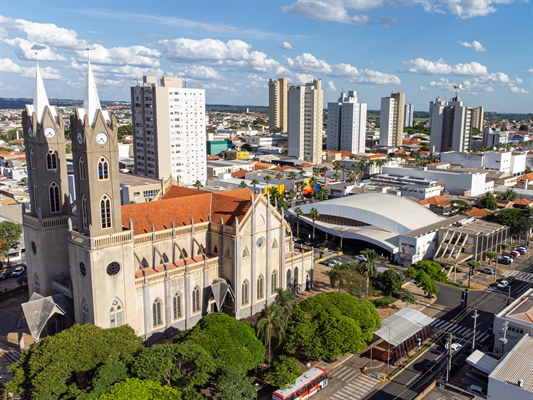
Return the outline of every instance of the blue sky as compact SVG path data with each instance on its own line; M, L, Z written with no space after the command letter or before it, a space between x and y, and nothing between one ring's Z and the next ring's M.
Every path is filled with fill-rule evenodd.
M129 100L129 88L145 75L176 75L185 77L188 87L205 88L207 104L268 105L268 78L288 77L291 84L302 84L316 78L322 79L325 104L338 98L341 90L357 90L359 101L368 104L369 109L379 109L381 97L389 96L392 91L406 92L406 102L414 104L417 111L428 111L429 100L454 96L453 85L462 84L461 97L467 106L484 106L486 111L526 113L533 112L533 7L531 2L520 0L268 0L119 1L46 1L2 0L0 7L0 97L32 97L36 49L49 97L82 99L87 59L86 45L91 48L91 61L102 100Z

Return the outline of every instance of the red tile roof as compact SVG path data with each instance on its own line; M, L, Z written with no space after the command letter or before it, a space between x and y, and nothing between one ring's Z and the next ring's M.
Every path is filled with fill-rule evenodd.
M275 165L274 164L259 162L258 162L254 164L254 169L256 170L271 169L275 167Z
M447 198L442 196L435 196L427 199L426 199L429 204L431 205L435 205L439 206L444 207L451 205L451 201Z
M472 209L464 213L467 215L473 217L481 218L493 212L487 209L480 209L476 207L472 207Z
M241 170L231 173L231 175L233 178L237 178L244 179L246 174L246 173L250 172L246 170Z
M196 189L178 186L171 186L169 190L164 194L163 199L168 199L182 197L192 196L204 194L209 192Z

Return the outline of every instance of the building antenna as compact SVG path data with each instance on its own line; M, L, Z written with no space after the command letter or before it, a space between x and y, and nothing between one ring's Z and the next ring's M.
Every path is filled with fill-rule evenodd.
M454 89L456 90L456 97L459 97L460 91L460 90L462 87L462 85L460 84L456 85L454 85Z
M38 51L35 51L36 63L38 66Z
M185 79L183 80L184 84L184 88L187 88L187 80Z
M139 84L139 79L140 78L136 77L134 78L136 82L136 85L138 88Z

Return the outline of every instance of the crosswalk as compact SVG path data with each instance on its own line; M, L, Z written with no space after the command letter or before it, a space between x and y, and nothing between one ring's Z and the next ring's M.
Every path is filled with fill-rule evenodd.
M332 375L331 379L340 380L346 382L344 386L334 394L329 396L329 399L338 400L356 400L361 399L381 382L379 380L371 378L357 370L344 366L335 371Z
M455 337L460 338L471 338L473 333L473 328L465 327L461 326L449 321L445 321L440 319L436 319L429 325L439 330L442 330L446 332L451 332ZM478 330L476 337L476 342L482 342L490 336L489 332L480 333Z
M533 274L528 272L513 270L505 270L501 269L501 274L507 277L513 276L517 280L533 283Z
M12 349L6 350L1 350L0 348L0 356L3 356L8 362L13 363L18 362L20 358L20 351Z

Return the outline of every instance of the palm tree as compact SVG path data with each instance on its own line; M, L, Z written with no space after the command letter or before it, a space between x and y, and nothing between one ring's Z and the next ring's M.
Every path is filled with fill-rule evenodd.
M297 219L297 237L300 238L299 233L299 217L304 214L303 210L299 207L296 207L294 210L295 215L296 213Z
M203 185L201 181L199 180L198 180L193 184L194 188L195 186L199 191L202 186L203 188Z
M288 176L291 180L295 180L297 176L296 172L292 171L290 171Z
M355 181L357 176L355 172L353 171L349 171L348 174L348 180L349 178L350 182L354 182Z
M502 200L507 201L514 201L516 198L516 192L512 189L509 188L500 196Z
M280 180L285 176L282 173L278 172L275 175L275 177L278 181L278 185L280 184Z
M333 180L338 181L340 177L339 173L335 172L337 173L333 174Z
M291 317L295 307L296 303L296 297L291 288L282 289L284 288L278 287L275 302L285 311L285 315L287 320Z
M304 180L304 178L306 174L307 173L303 170L301 170L300 169L299 174L302 180L303 178Z
M345 271L346 267L345 264L337 264L332 267L330 272L329 274L330 284L333 289L338 285L338 289L339 293L341 291L341 287L344 286L345 282Z
M290 189L288 193L288 196L291 201L292 207L294 207L294 199L296 198L297 194L297 193L294 189Z
M342 172L343 179L343 183L345 180L345 175L347 170L347 166L344 164L342 164L340 168L341 168Z
M320 217L319 211L315 208L313 206L310 211L310 216L313 221L313 228L312 233L313 241L315 238L315 223L316 219Z
M357 264L356 268L359 273L366 276L366 298L369 294L369 287L370 277L373 277L377 275L377 269L375 263L375 261L379 260L383 260L384 258L378 254L375 250L371 249L366 249L361 251L361 253L366 259L366 261L362 261Z
M268 189L268 185L271 180L272 179L270 175L266 175L264 178L264 179L267 184L267 187Z
M256 193L256 187L259 183L260 182L256 179L254 179L251 181L251 185L252 185L254 189L254 193Z
M245 181L241 181L240 185L238 186L241 188L247 188L248 186L248 185Z
M271 359L271 345L273 333L276 332L280 342L285 336L288 318L285 315L285 309L275 302L268 306L265 301L265 306L261 312L260 316L255 326L257 336L264 341L265 346L268 346L268 359L270 365Z
M318 178L317 180L316 176L311 176L313 177L309 178L309 184L313 190L313 195L315 191L314 189L315 187L318 183ZM314 197L313 198L314 200Z

